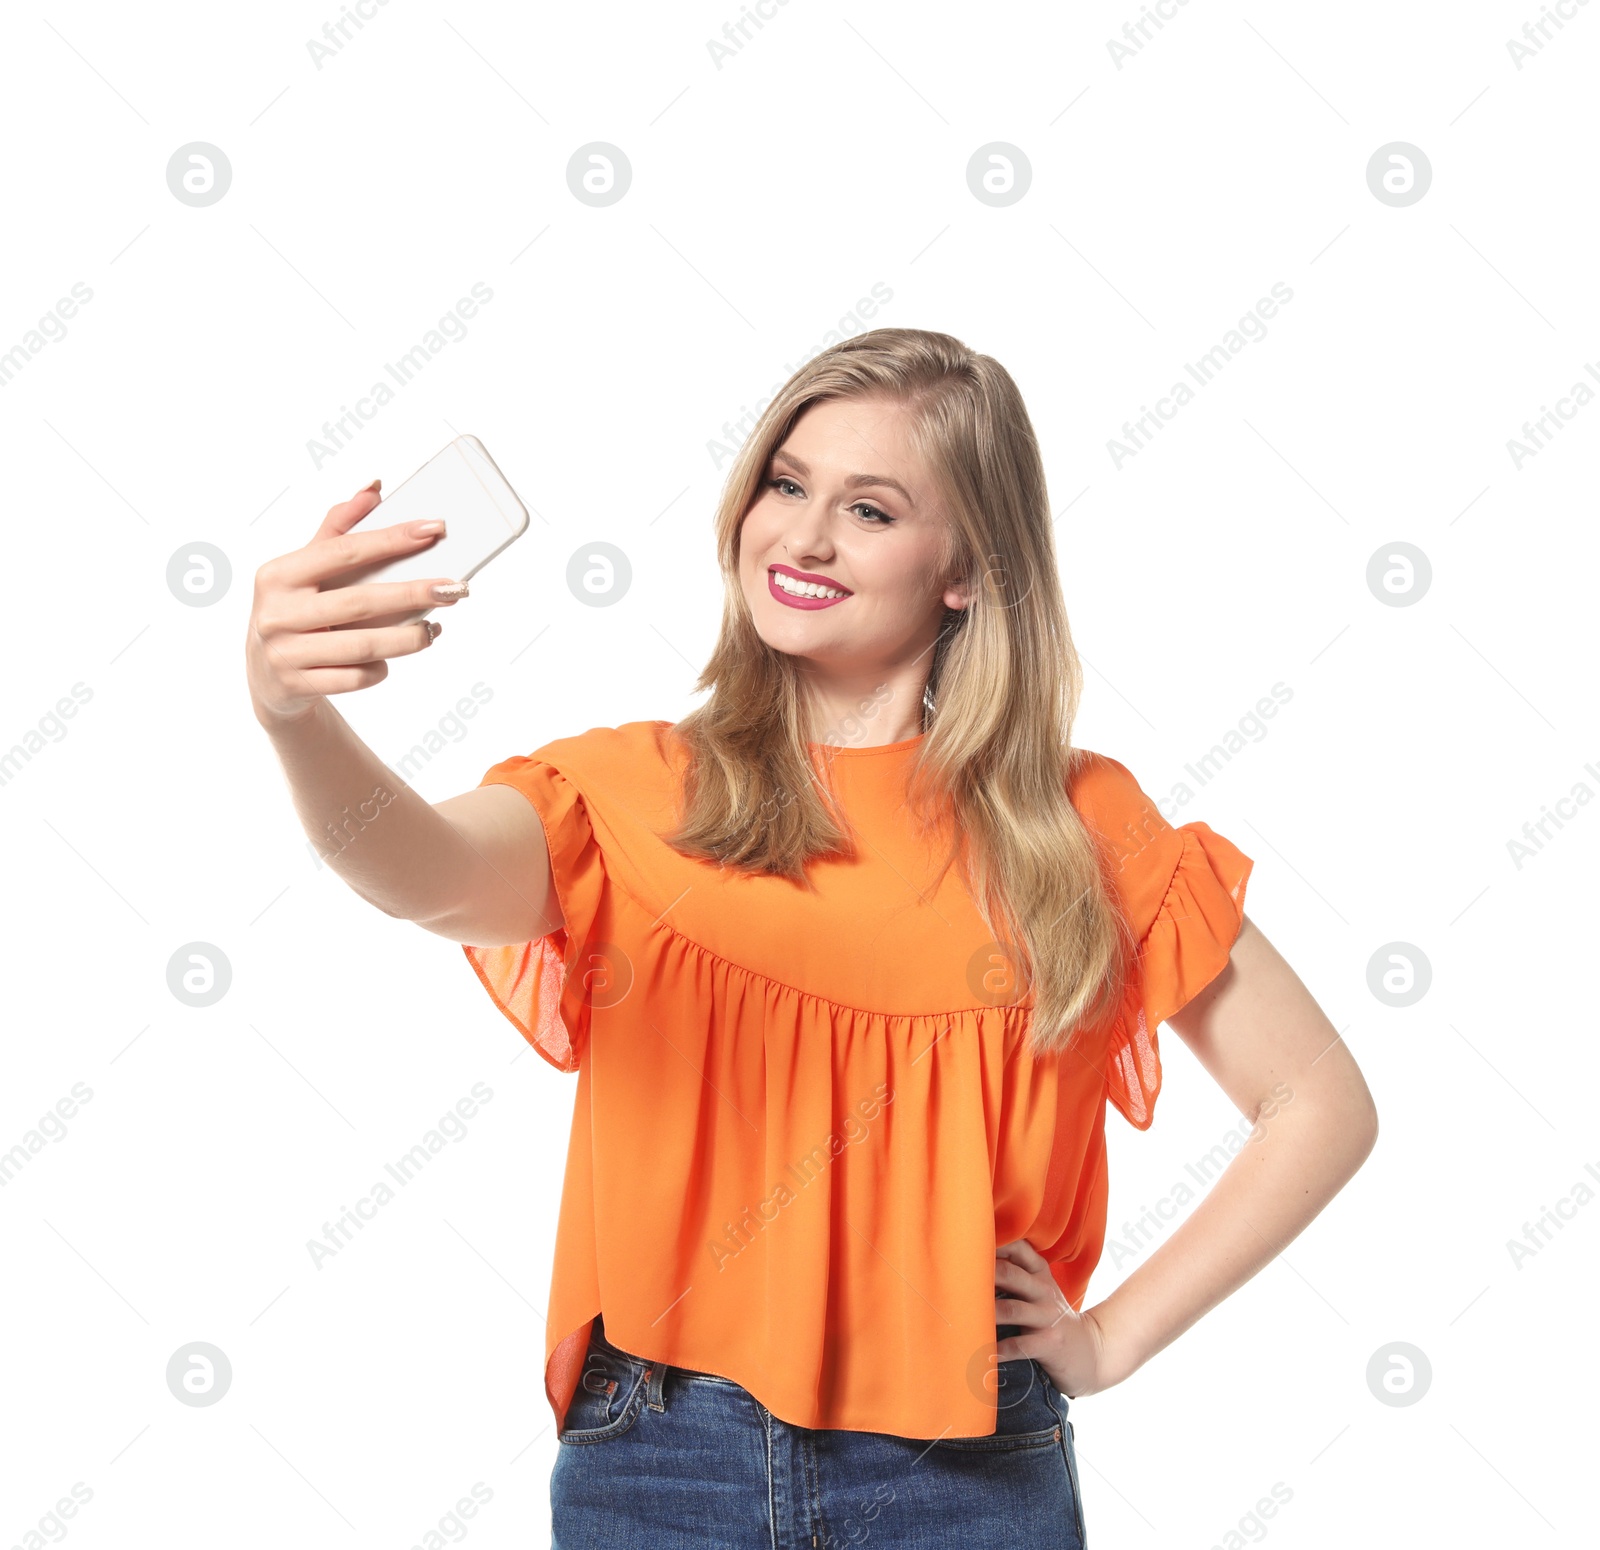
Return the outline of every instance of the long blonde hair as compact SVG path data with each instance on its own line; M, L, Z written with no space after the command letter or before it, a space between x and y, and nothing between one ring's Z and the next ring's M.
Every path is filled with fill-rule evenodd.
M1055 561L1053 525L1038 444L1016 383L1000 364L945 333L881 327L835 344L798 369L764 411L730 470L716 518L717 550L725 586L721 634L695 689L713 694L672 728L689 748L680 825L666 840L682 853L754 873L781 874L809 887L808 860L848 850L848 821L818 781L807 746L803 684L795 659L766 645L756 630L739 578L739 531L777 449L808 406L823 400L871 397L896 401L909 412L911 444L938 492L948 519L939 575L967 581L973 599L965 609L946 611L929 666L922 706L923 739L911 764L908 807L925 830L948 813L952 840L949 854L994 940L1015 991L992 999L1016 1006L1032 991L1031 1046L1037 1056L1060 1055L1110 1010L1136 946L1107 877L1108 858L1069 800L1068 783L1077 758L1069 739L1083 684Z

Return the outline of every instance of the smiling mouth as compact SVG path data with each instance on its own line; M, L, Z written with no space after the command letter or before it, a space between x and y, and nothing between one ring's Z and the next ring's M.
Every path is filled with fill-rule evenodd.
M852 595L848 590L796 571L789 567L773 565L767 569L769 592L779 601L788 606L804 609L813 609L829 607L846 600Z

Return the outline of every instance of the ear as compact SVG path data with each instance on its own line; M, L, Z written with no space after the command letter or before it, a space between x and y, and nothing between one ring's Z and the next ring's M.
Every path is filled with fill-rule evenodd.
M947 608L963 612L969 605L971 601L971 591L965 584L953 583L943 592L942 601Z

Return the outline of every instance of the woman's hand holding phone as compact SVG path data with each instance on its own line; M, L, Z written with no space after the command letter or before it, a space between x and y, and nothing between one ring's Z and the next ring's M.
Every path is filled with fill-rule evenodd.
M257 572L246 646L247 676L256 717L266 728L310 714L325 696L366 688L387 678L387 658L415 653L430 645L443 626L426 619L395 623L418 610L452 605L467 593L467 587L446 577L340 584L336 578L346 572L420 552L438 542L444 523L411 522L356 532L350 531L380 504L379 480L330 510L306 546L265 562ZM453 589L443 597L432 590L436 585Z

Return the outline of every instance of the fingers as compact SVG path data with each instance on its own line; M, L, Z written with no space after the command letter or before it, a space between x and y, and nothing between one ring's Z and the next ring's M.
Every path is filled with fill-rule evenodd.
M297 681L304 685L306 692L324 696L353 692L373 685L384 680L388 673L387 663L381 661L358 666L312 668L296 674Z
M1037 1276L1009 1259L997 1258L994 1278L994 1284L997 1297L1006 1294L1020 1298L1035 1298L1041 1294Z
M442 535L442 525L434 532L418 531L433 524L420 521L314 539L302 548L270 560L260 573L267 583L275 588L318 587L344 572L374 567L388 559L420 552L436 543Z
M345 533L380 504L381 478L375 480L348 500L329 509L313 540Z
M408 621L405 616L427 609L453 606L468 593L464 591L457 597L437 598L430 591L433 586L453 584L446 576L415 581L358 583L321 592L296 594L292 606L298 623L293 627L304 630L345 628L353 624L365 624L375 627Z
M416 618L421 612L451 605L466 593L441 598L430 595L431 580L365 583L354 575L347 586L322 587L330 577L430 548L443 535L443 521L403 523L356 532L351 531L380 504L381 481L375 480L348 500L329 509L314 538L302 548L270 560L258 569L246 647L247 676L258 717L296 715L318 697L364 689L387 677L387 659L426 650L443 630L439 623Z
M995 1317L997 1325L1004 1324L1032 1330L1048 1327L1055 1321L1055 1314L1050 1308L1043 1304L1022 1299L1005 1299L996 1299Z
M1009 1259L1031 1272L1048 1272L1048 1263L1026 1238L1022 1238L998 1247L996 1251L998 1257Z
M367 664L427 649L442 631L442 625L433 620L418 620L382 628L346 630L287 635L277 643L276 651L285 666L304 674L319 668L333 668Z

